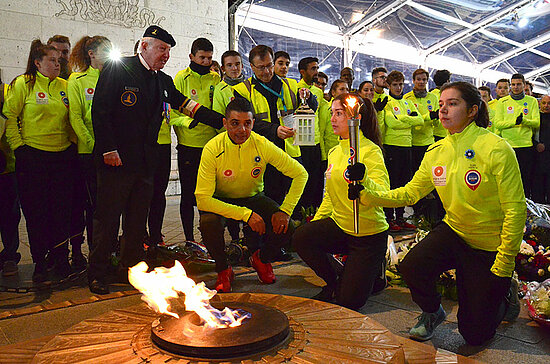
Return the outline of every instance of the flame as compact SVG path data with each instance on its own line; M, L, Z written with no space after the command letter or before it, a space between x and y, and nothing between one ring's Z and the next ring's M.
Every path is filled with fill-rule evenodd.
M356 97L349 95L345 100L344 106L349 118L356 119L359 113L360 105L359 101Z
M195 311L207 326L214 328L239 327L244 319L251 317L250 314L242 310L232 310L227 307L221 311L211 306L208 301L218 292L208 289L203 282L196 284L192 279L188 277L185 270L179 261L175 261L175 265L171 268L159 267L148 273L148 266L145 262L141 262L133 267L129 268L129 282L143 294L142 299L148 304L150 308L157 312L179 318L177 313L170 311L170 299L178 298L179 294L182 293L186 296L184 303L186 311Z

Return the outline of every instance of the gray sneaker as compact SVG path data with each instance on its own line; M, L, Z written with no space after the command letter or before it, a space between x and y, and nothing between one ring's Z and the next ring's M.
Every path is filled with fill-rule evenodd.
M9 260L4 262L2 270L2 275L7 277L8 276L12 276L18 273L18 267L16 262L12 260Z
M446 318L446 314L442 306L440 304L438 311L434 313L430 313L424 312L418 317L418 322L414 327L410 329L409 334L410 338L419 341L425 341L431 339L433 335L435 328L443 322Z
M514 321L519 315L521 307L520 302L518 295L518 281L514 278L512 278L510 287L505 299L506 299L508 305L504 316L503 320L509 322Z

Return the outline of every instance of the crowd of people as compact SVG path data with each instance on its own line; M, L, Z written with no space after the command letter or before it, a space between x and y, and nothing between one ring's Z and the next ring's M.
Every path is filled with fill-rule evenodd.
M104 36L82 37L72 48L68 38L57 34L44 45L39 39L32 42L25 73L3 86L0 155L0 228L4 249L0 254L0 267L5 275L17 274L20 210L24 213L34 267L33 280L37 285L87 267L90 292L107 294L111 280L127 280L127 269L144 259L144 242L150 246L164 244L162 230L171 162L171 128L175 129L181 194L180 213L185 241L201 241L194 233L195 207L198 211L202 242L216 263L216 291L229 293L235 275L225 255L224 229L237 239L242 232L251 255L250 263L265 285L277 281L271 263L279 259L289 244L326 284L315 298L359 310L371 295L386 288L385 265L388 233L416 228L404 215L404 206L412 206L416 214L421 213L424 196L438 198L440 221L422 242L413 248L399 267L415 301L424 312L409 333L414 339L427 340L446 316L434 284L441 271L457 269L459 330L469 344L479 345L493 337L500 321L518 316L517 287L511 278L523 233L526 196L546 204L550 198L550 177L544 165L549 158L550 97L533 98L529 84L520 73L497 82L494 100L488 87L452 81L449 70L437 70L432 78L437 88L428 91L429 72L419 67L411 76L413 90L404 94L405 75L401 71L375 67L371 78L353 89L354 70L346 66L330 85L328 76L319 70L319 59L307 56L297 62L301 80L286 78L291 62L290 54L259 44L247 54L253 76L244 78L243 55L230 49L222 54L219 65L213 61L213 44L205 37L192 42L189 66L172 78L162 71L177 41L164 28L148 27L131 57L109 60L112 43ZM314 144L297 145L294 112L303 104L314 112ZM352 100L359 104L359 154L350 156L349 111ZM112 254L122 225L119 271L110 271ZM303 211L312 206L316 211L312 221L298 226L295 221L305 219ZM89 263L81 252L85 232L90 249ZM332 253L348 256L343 267L333 263ZM353 200L357 202L358 224L354 226Z

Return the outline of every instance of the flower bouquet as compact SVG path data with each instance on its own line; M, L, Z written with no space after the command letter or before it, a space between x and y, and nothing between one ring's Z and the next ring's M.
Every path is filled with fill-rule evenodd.
M537 282L530 282L527 286L527 292L525 297L527 304L529 316L542 326L550 328L550 278L541 283Z
M534 281L541 282L550 278L550 246L545 246L537 244L534 240L526 240L521 243L520 250L516 258L516 271L520 280L525 281Z

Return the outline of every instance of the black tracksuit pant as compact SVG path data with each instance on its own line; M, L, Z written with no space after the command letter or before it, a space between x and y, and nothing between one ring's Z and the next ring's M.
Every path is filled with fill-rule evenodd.
M496 330L503 318L507 307L505 298L510 286L511 279L496 276L490 271L496 256L497 251L485 251L472 248L457 235L447 224L442 222L438 225L419 243L410 250L398 267L405 281L411 292L412 298L424 312L432 313L437 311L441 301L441 297L436 289L436 282L441 273L450 269L456 269L456 273L459 309L458 310L458 324L459 332L470 345L479 345L487 341L495 335Z
M18 253L19 243L19 230L18 228L21 217L20 206L17 188L17 181L15 173L0 174L0 235L3 245L3 249L0 253L0 262L4 262L10 260L17 262L21 259Z
M389 145L384 144L385 156L385 163L387 168L390 181L390 187L393 189L403 186L410 181L411 177L412 156L411 151L411 147L405 147ZM399 220L403 219L404 210L403 206L398 208L384 208L388 221L395 220ZM394 216L394 210L395 212L395 219Z
M158 146L159 156L155 171L153 185L153 192L148 215L148 225L150 241L152 244L156 244L162 241L162 228L166 205L166 190L169 182L171 167L171 144L163 144Z
M185 238L187 241L195 241L193 226L194 224L194 206L196 206L195 191L197 180L197 176L202 152L202 148L183 146L185 145L177 145L178 157L178 167L181 190L180 209L180 215L182 222Z
M305 263L314 270L317 275L329 285L335 286L338 277L336 272L328 261L327 253L334 254L344 254L348 255L340 281L337 288L336 303L351 309L358 310L363 306L371 294L375 282L383 265L387 248L387 231L372 235L357 237L348 234L341 230L331 218L326 218L302 225L296 231L292 240L292 245Z

